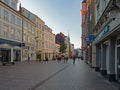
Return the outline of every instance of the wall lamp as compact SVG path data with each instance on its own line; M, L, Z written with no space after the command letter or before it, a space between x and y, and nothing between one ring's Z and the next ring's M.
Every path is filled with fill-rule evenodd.
M116 4L116 0L112 0L111 8L109 10L109 18L113 18L111 19L115 20L115 18L118 14L119 12L120 14L120 7Z

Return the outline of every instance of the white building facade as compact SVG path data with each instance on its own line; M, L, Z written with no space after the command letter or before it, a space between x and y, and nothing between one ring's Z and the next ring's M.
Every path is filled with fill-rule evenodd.
M22 38L22 18L20 14L19 14L17 10L16 12L17 8L17 2L19 1L15 0L1 0L0 3L0 60L3 61L7 61L5 60L13 62L14 61L21 61L21 46L20 46L22 41L21 36Z

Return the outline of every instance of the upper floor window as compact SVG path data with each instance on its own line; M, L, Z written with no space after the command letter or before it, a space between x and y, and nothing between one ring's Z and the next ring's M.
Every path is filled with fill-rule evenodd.
M32 37L28 36L28 42L31 42L31 38Z
M31 30L30 26L32 25L28 24L28 31L32 31Z
M4 0L4 3L9 4L9 0Z
M42 30L44 30L44 26L42 26Z
M16 5L15 2L11 2L11 7L14 9L16 9Z
M4 24L3 27L3 35L6 37L8 37L8 25Z
M15 36L15 28L11 28L11 38L13 38L14 40Z
M20 26L21 26L21 19L17 18L17 25Z
M24 24L24 28L28 29L28 25L25 21Z
M8 21L9 19L9 14L5 9L4 11L4 19Z
M34 27L32 27L32 33L36 32L35 31Z
M41 29L41 24L39 24L39 29Z
M13 15L11 15L11 23L15 24L15 16Z
M1 6L0 8L0 18L1 16Z
M17 31L17 39L20 40L21 38L21 33L19 29Z

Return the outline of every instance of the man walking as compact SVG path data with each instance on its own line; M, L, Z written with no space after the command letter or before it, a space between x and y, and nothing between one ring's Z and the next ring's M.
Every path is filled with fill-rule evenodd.
M73 64L75 64L75 56L73 56Z

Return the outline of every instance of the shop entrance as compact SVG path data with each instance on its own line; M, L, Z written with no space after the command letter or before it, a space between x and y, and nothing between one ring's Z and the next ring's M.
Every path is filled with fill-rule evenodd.
M10 62L11 60L11 50L9 49L1 49L0 52L1 56L0 54L0 61L3 62Z

